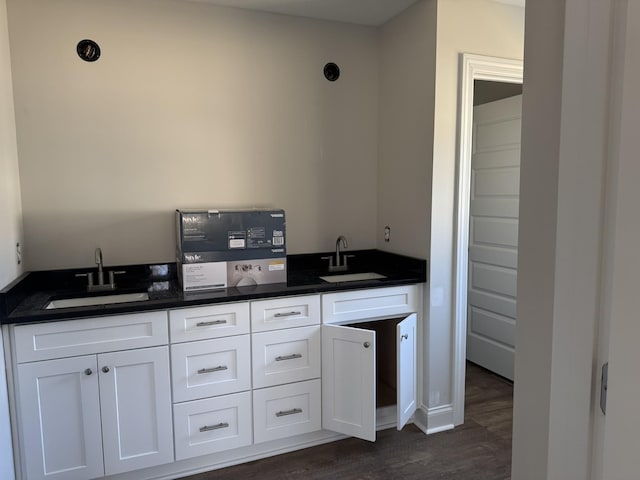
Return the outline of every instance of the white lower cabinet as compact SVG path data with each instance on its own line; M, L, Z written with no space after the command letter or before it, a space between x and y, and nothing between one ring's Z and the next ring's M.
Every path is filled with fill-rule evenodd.
M20 451L24 452L21 464L21 478L29 480L85 480L173 462L173 453L167 322L166 312L143 313L19 326L12 328L17 363L16 388ZM119 346L126 346L126 350L115 351Z
M415 285L219 304L180 309L11 327L18 427L21 457L19 480L88 480L168 463L178 461L211 454L212 468L222 465L220 452L236 449L230 458L239 459L272 449L268 442L274 441L273 453L296 448L300 441L315 436L285 439L325 429L375 442L377 409L385 405L396 409L398 430L407 423L416 411L418 392L418 335L419 287ZM168 479L183 467L178 464L144 472L140 478L149 478L149 472Z
M162 346L142 349L18 364L18 378L23 451L30 453L24 457L27 479L32 480L84 480L166 463L173 461L170 387L168 372L168 346Z
M99 390L96 355L84 356L22 364L18 366L20 421L22 432L22 450L26 471L26 478L30 480L84 480L104 475L102 447Z
M168 346L108 353L98 355L103 446L105 467L105 474L110 475L166 463L173 461L173 453Z
M345 292L323 295L323 308L326 313L322 327L322 424L325 429L371 441L376 439L376 411L382 396L395 396L388 404L395 403L397 429L401 429L416 411L418 391L417 382L417 313L404 314L418 309L416 286L374 290ZM386 344L382 355L378 344L377 331L384 333ZM349 322L348 326L326 322ZM383 311L385 317L375 318ZM393 315L402 315L396 319Z

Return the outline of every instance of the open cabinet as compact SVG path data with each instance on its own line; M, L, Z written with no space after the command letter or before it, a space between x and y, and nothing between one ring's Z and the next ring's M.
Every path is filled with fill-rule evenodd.
M323 428L370 441L375 441L377 425L377 408L395 403L398 430L405 426L416 410L418 400L417 375L417 313L400 316L357 319L342 318L330 315L324 322L338 321L339 324L326 323L322 324L322 390ZM396 396L389 401L389 393ZM365 310L358 316L366 316ZM382 289L387 291L396 289Z

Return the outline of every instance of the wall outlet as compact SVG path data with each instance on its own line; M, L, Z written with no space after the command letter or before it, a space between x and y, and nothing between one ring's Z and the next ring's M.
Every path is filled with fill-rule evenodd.
M390 228L389 226L385 226L384 229L384 241L386 242L390 242Z

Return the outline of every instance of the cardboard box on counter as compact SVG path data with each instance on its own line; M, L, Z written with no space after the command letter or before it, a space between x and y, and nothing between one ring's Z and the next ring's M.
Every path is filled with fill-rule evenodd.
M184 291L193 291L270 283L278 283L287 281L285 216L283 210L177 210L176 215L178 272Z

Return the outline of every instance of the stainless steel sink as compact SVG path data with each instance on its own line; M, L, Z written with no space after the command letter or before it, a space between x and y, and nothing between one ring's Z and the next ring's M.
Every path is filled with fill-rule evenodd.
M342 282L358 281L369 280L374 280L379 279L386 278L386 276L373 272L367 272L363 273L344 274L323 276L319 277L321 279L325 281L333 283Z
M148 293L144 292L140 293L131 293L97 296L60 299L50 301L43 309L54 309L75 307L84 306L94 306L110 304L145 301L149 299Z

